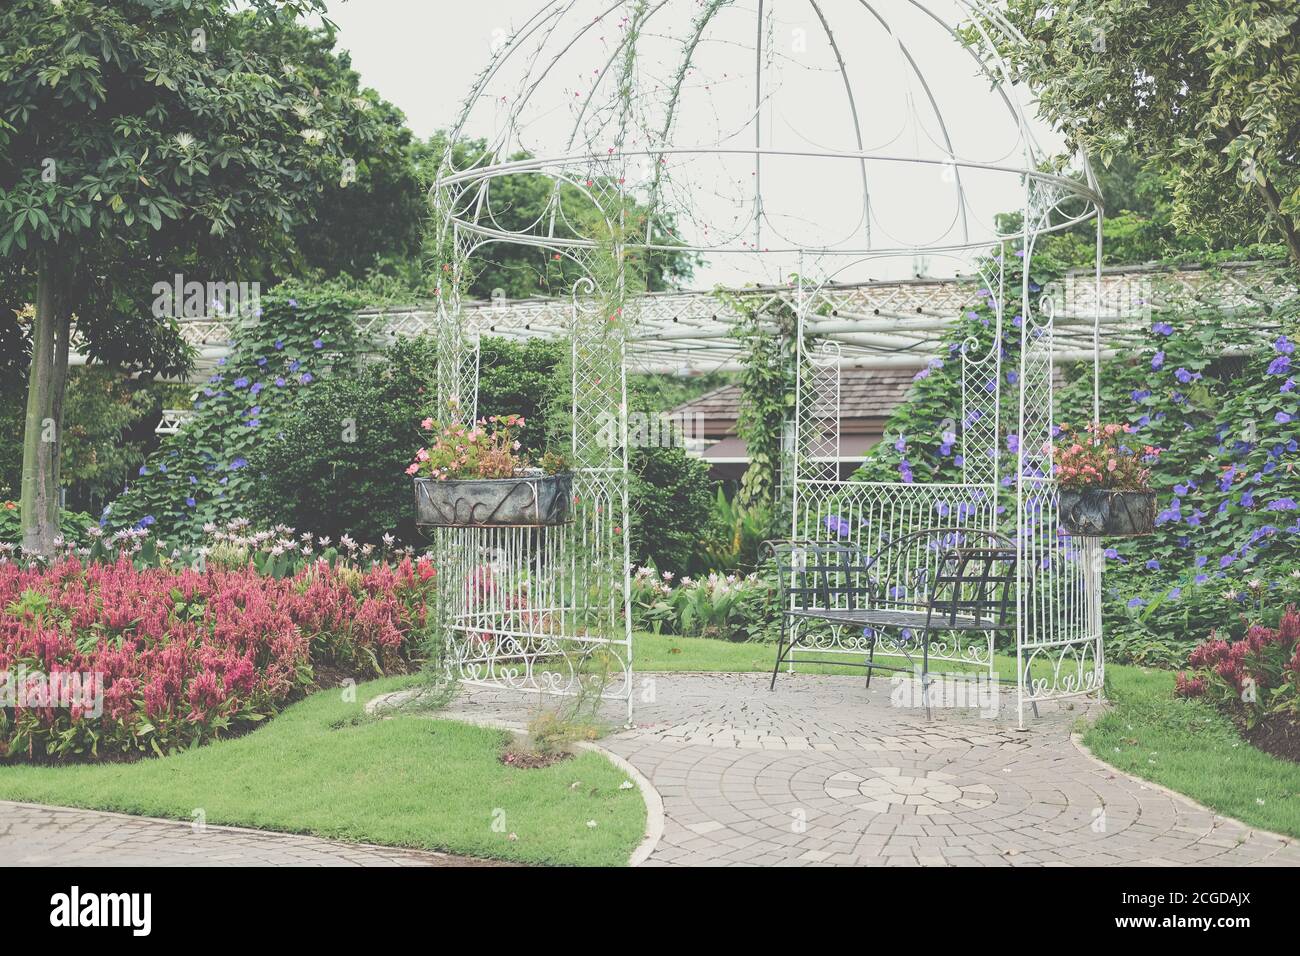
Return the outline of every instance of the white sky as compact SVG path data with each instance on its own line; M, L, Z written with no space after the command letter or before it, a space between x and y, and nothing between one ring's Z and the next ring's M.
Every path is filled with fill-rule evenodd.
M942 157L947 136L954 154L971 161L1021 166L1015 127L1005 105L987 89L967 54L911 0L765 0L771 61L760 122L765 145L784 149L855 150L913 157ZM340 27L339 47L349 50L363 81L401 109L415 134L423 138L452 123L473 83L499 45L544 5L540 0L329 0L330 16ZM873 220L871 248L909 246L958 239L960 210L950 173L934 165L871 164L870 217L864 217L860 163L771 159L763 173L764 247L838 242ZM754 142L752 76L756 0L739 0L721 13L695 58L700 67L683 91L683 113L673 143L747 145ZM583 114L574 104L619 38L615 23L582 32L609 0L572 0L575 10L555 33L565 41L582 34L534 97L527 117L534 139L523 144L540 154L561 152L568 133ZM673 179L688 182L671 199L683 213L683 234L718 236L746 215L752 157L696 162ZM698 5L697 0L671 0L643 33L640 82L649 90L665 80ZM1019 208L1024 197L1018 176L969 170L963 173L968 235L978 238L990 232L993 213ZM778 281L798 267L794 257L774 255L768 257L713 255L692 284L704 288L716 282ZM505 70L500 84L471 121L470 134L488 136L518 88ZM893 278L912 271L911 254L859 264L840 279ZM939 255L928 258L931 275L962 271L962 262ZM959 18L956 0L922 0L944 19ZM1036 125L1034 133L1049 151L1055 148L1056 137ZM836 49L847 65L848 82L836 67ZM873 9L889 22L892 35L870 16ZM833 267L804 261L805 274ZM830 25L834 46L817 15L819 9ZM855 128L846 84L860 120ZM905 39L907 60L895 37Z

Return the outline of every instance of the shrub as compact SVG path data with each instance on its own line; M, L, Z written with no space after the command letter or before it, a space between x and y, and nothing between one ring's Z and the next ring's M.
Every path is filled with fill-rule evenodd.
M256 478L247 490L249 510L264 523L280 522L336 540L345 534L373 541L389 531L406 541L416 540L412 480L404 474L412 450L421 442L420 422L432 412L435 399L429 382L434 360L432 340L418 339L399 342L387 352L383 361L361 371L356 377L330 376L299 398L272 438L249 455L249 472Z
M0 559L10 548L4 547L21 545L22 532L21 527L21 507L18 501L0 501ZM84 513L62 510L60 514L60 533L67 544L82 545L88 541L87 529L95 525L94 519L89 515Z
M325 380L342 381L351 370L357 353L355 311L368 302L356 295L329 288L313 289L285 283L261 298L261 314L239 323L236 351L222 362L195 399L195 415L178 434L167 437L138 473L130 488L110 504L102 521L111 528L155 526L171 540L189 543L197 540L205 523L226 521L247 512L249 497L258 483L247 467L251 458L281 432L287 415L315 407L315 395ZM310 476L297 466L282 478L294 492L283 497L286 503L299 497L297 485ZM343 423L336 419L321 422L334 430L327 450L332 452L341 446ZM329 467L329 457L312 461ZM353 415L362 410L352 405Z
M58 760L163 754L248 730L304 694L315 678L314 666L337 665L365 675L401 667L425 629L425 603L433 586L410 559L365 570L316 562L289 579L261 575L251 563L233 569L211 566L205 571L138 568L123 553L116 562L84 564L73 556L44 568L0 561L0 671L18 675L21 684L0 706L0 758ZM86 675L78 694L59 700L51 682L55 675Z
M1283 614L1276 628L1259 624L1251 625L1242 639L1233 641L1221 639L1216 633L1193 650L1189 658L1191 673L1181 672L1176 679L1176 693L1183 697L1206 697L1224 709L1243 718L1248 728L1253 728L1264 718L1273 714L1300 715L1300 613L1293 604Z
M772 582L756 573L745 575L712 573L697 579L686 576L674 587L674 573L644 566L636 570L632 580L633 625L638 629L684 636L734 640L770 640L779 624L776 591Z
M632 450L629 462L629 496L632 534L631 541L633 561L640 564L653 563L656 567L681 574L701 567L700 543L703 530L708 526L713 502L706 463L688 456L681 447L647 447Z

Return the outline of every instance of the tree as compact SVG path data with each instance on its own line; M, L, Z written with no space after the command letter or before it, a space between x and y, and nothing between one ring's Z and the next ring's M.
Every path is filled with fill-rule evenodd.
M251 279L288 255L294 230L310 219L313 200L344 181L348 146L371 141L369 102L343 81L320 86L321 72L298 68L299 39L290 28L300 16L325 12L322 0L249 0L240 11L230 0L122 0L111 5L81 0L9 0L0 11L0 250L12 273L34 280L36 310L31 329L22 477L23 547L48 555L56 533L60 450L72 318L92 357L166 338L169 322L148 310L154 282L169 281L178 265L194 266L221 282ZM247 43L257 30L262 42Z
M1039 114L1063 130L1070 141L1108 165L1119 152L1142 156L1148 169L1166 171L1171 183L1175 226L1195 235L1283 240L1293 261L1300 267L1300 165L1295 154L1300 137L1300 99L1294 90L1300 67L1300 9L1290 0L1044 0L1009 0L1003 13L1025 39L1005 42L1000 49L1016 80L1025 82L1037 93Z

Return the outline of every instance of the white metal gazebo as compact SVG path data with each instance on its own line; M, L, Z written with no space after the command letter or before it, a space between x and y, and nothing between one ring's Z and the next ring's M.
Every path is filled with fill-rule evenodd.
M971 0L551 0L521 24L478 78L458 118L432 196L440 244L438 393L444 419L473 418L479 321L461 300L477 254L497 242L537 249L538 271L575 276L567 318L507 329L510 334L564 336L572 343L572 451L579 487L577 520L565 529L540 533L473 529L439 534L454 665L459 679L544 693L583 694L592 659L604 662L600 696L633 702L632 641L629 607L626 367L704 370L724 364L736 349L727 324L704 312L681 324L643 323L639 303L651 257L694 253L702 272L755 282L755 307L792 309L797 325L798 386L787 475L794 538L846 538L868 550L937 521L1013 536L1019 552L1017 682L1021 719L1026 703L1101 690L1100 555L1096 540L1074 539L1059 530L1049 453L1053 436L1053 302L1032 281L1030 265L1039 236L1095 219L1098 261L1094 301L1100 302L1101 199L1087 161L1045 144L996 50L1019 39L992 4ZM985 302L988 333L958 343L941 359L960 369L950 428L961 477L953 482L845 482L820 462L836 459L839 368L866 355L916 354L908 316L837 314L843 286L922 272L961 276L956 295ZM993 666L992 637L942 647L930 657ZM548 191L544 213L524 221L511 199L522 183ZM819 650L861 656L863 634L829 633ZM506 583L487 598L466 584L486 569ZM1098 333L1095 315L1090 338L1096 416ZM876 653L905 650L887 641ZM835 342L816 338L833 326ZM933 321L920 306L914 321Z

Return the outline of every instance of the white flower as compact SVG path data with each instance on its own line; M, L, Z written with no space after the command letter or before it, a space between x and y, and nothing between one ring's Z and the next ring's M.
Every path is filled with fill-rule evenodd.
M387 533L382 536L382 541L385 548L391 548L395 541L395 537L391 533Z
M196 142L194 135L184 132L179 132L173 136L173 141L178 148L187 151L191 150L195 146Z
M326 134L322 131L318 129L309 128L300 131L300 135L309 145L316 146L323 144Z
M328 547L331 540L329 536L323 536L318 539L319 546L323 547Z

